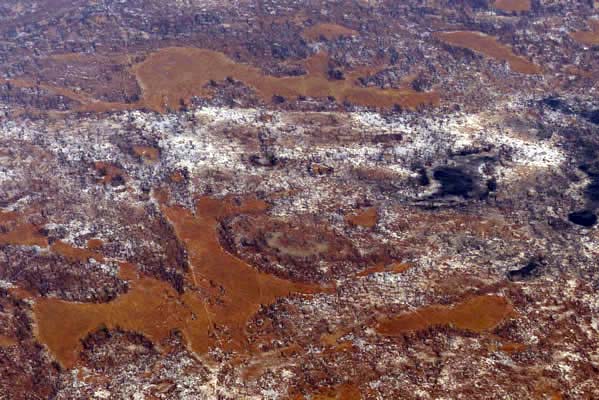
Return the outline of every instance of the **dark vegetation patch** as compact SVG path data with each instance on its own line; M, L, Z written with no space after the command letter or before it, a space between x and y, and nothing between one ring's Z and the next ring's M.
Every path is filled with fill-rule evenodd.
M558 109L562 106L563 102L563 101L556 97L550 96L552 97L548 97L541 100L541 103L545 105L554 110Z
M586 173L589 177L594 178L599 178L599 163L597 162L589 162L591 163L587 163L580 165L579 169ZM594 152L588 155L591 155L589 156L595 156Z
M542 261L539 259L534 259L529 261L526 265L518 269L508 271L507 275L510 280L514 281L528 279L532 277L538 270L542 265Z
M597 109L590 111L586 111L582 113L583 118L584 117L590 122L594 124L599 125L599 109Z
M427 186L430 184L430 180L428 176L427 172L425 168L421 168L417 171L418 173L418 181L419 185L423 186Z
M589 201L594 202L599 202L599 162L593 160L593 162L582 164L579 168L588 175L591 181L586 187L584 192L585 196ZM594 149L588 147L587 152L589 153L587 158L596 157Z
M599 201L599 177L594 177L591 182L587 187L585 190L585 196L590 200L594 202L595 202Z
M459 168L447 167L440 167L435 170L433 174L434 179L440 182L441 186L441 195L451 195L469 197L470 193L474 190L474 181L471 176L470 176Z
M386 143L399 142L403 139L403 135L398 133L396 134L383 134L377 135L372 138L372 142L376 144L381 143Z
M450 155L453 157L464 157L482 153L488 152L492 150L492 146L488 145L489 146L481 147L467 147L451 153Z
M263 153L259 154L250 155L249 160L253 165L263 167L270 167L274 166L278 163L278 159L274 154L270 153Z
M590 227L596 224L597 220L596 214L589 210L579 210L581 211L576 211L569 214L568 217L569 221L577 225L585 227Z
M457 9L470 8L468 9L480 10L489 9L489 0L453 0L444 2L448 7Z
M329 69L327 73L329 79L332 80L344 80L345 78L344 73L340 70L335 68L333 69Z
M595 207L599 201L599 161L597 161L598 154L596 149L599 148L593 142L585 140L579 140L580 147L579 150L582 153L580 157L587 162L582 163L578 168L586 174L590 178L590 182L584 190L584 194L588 201Z
M540 104L554 111L558 111L568 115L575 113L586 119L590 122L594 124L599 124L599 109L587 110L576 107L576 110L574 110L562 99L558 97L554 96L550 96L541 100Z
M541 100L540 103L545 106L552 110L557 111L568 114L572 113L570 106L563 100L558 97L554 96L550 96Z

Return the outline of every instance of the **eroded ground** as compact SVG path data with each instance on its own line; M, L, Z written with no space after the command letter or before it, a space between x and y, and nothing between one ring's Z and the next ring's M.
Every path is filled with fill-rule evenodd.
M0 399L529 399L599 399L599 313L598 289L599 124L597 39L599 6L596 2L526 0L278 2L92 2L80 0L0 3Z

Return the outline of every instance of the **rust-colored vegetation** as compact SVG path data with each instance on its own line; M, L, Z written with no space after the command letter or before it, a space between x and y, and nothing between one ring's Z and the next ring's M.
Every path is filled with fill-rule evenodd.
M356 31L337 24L327 23L321 23L312 26L308 28L303 31L302 36L306 39L310 41L314 41L318 40L322 37L328 40L332 40L336 39L340 37L346 37L357 36L358 32Z
M168 109L179 109L182 103L186 103L192 96L210 96L210 91L206 86L211 81L220 81L230 77L243 82L254 89L265 101L270 102L274 96L281 96L285 98L296 98L300 96L323 98L332 96L340 102L347 101L360 105L386 108L398 104L407 108L415 108L421 105L438 103L439 95L433 92L417 92L411 89L389 89L367 88L358 86L353 79L337 80L328 80L325 72L326 60L321 53L306 61L307 74L302 76L276 77L266 75L258 68L249 65L237 63L222 53L210 50L194 48L171 47L162 49L148 56L145 61L135 66L134 70L143 90L143 101L146 107L162 112Z
M244 327L248 318L258 311L260 305L272 303L276 298L295 293L312 293L324 290L319 286L293 283L258 271L225 251L220 245L217 235L219 219L238 213L263 212L267 206L259 200L250 200L237 205L232 199L219 200L208 198L203 198L198 201L195 215L184 207L162 205L162 210L173 225L180 240L188 247L191 269L186 278L192 288L179 295L168 283L141 275L132 264L121 263L121 278L129 281L130 287L129 291L112 302L100 304L70 302L52 298L38 298L34 307L37 326L38 339L47 346L64 367L75 366L81 348L81 340L100 327L117 328L141 333L158 345L175 330L180 331L196 353L204 353L212 345L218 343L222 349L248 350Z
M507 62L512 71L524 74L541 74L541 68L537 65L523 57L514 54L511 48L497 41L497 39L479 32L471 31L455 31L451 32L440 32L435 35L442 41L453 46L470 49L497 60Z
M381 334L388 336L396 336L408 332L419 331L438 326L447 326L479 333L492 329L508 317L515 315L515 311L507 299L501 296L482 295L468 299L454 306L434 305L420 308L416 310L383 320L377 326L377 331Z
M529 11L531 8L531 0L494 0L493 6L498 9L509 12L520 12Z

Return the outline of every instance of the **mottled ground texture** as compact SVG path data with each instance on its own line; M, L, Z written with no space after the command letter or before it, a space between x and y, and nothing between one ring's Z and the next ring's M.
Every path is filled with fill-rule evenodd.
M348 0L332 1L72 0L0 1L0 400L71 399L195 400L199 399L376 400L383 399L599 399L599 2L592 0Z

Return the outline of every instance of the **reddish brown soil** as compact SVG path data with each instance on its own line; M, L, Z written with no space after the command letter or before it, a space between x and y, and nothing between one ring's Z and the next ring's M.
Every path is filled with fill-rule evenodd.
M373 207L362 210L359 210L358 212L351 214L346 217L346 221L350 224L355 226L359 226L367 228L373 228L376 224L378 215L377 213L377 209Z
M401 273L406 271L412 266L408 264L398 263L394 263L389 265L381 264L376 265L372 267L366 269L355 275L359 277L367 276L374 273L384 272L395 273Z
M224 250L218 241L217 228L219 219L235 214L264 212L266 204L259 200L250 199L237 206L231 199L220 200L204 197L197 202L195 216L188 210L181 207L163 207L163 211L173 226L178 237L187 246L191 268L190 277L196 286L211 283L218 286L223 293L219 304L210 304L210 311L212 321L217 324L226 326L230 329L233 348L242 348L244 340L243 327L248 318L258 310L261 304L270 304L278 297L286 296L292 293L313 293L324 290L320 286L295 283L260 272Z
M130 290L111 303L98 304L69 302L52 298L40 298L36 300L34 308L37 326L37 336L41 343L46 344L57 360L65 367L70 368L76 364L81 347L81 340L94 331L102 327L113 329L119 328L142 333L151 340L158 343L168 337L172 329L194 326L194 340L203 339L204 344L208 337L208 322L205 312L194 315L187 304L179 299L176 291L167 283L150 278L139 276L132 271L133 267L124 263L121 278L130 280ZM194 345L201 346L200 342Z
M310 27L304 30L302 36L306 39L310 41L314 41L319 40L321 36L329 40L333 40L343 36L347 37L359 35L357 31L356 31L337 24L326 23L322 23Z
M87 262L90 257L100 262L102 262L104 259L103 255L94 251L83 248L74 247L62 241L58 241L53 243L51 247L52 251L72 261L76 261Z
M128 103L124 102L101 100L95 97L95 91L89 93L75 90L49 83L40 83L28 78L22 78L7 80L0 79L0 84L10 82L13 86L21 88L40 88L56 95L62 96L75 102L74 111L96 113L146 108L161 112L178 109L184 104L188 104L192 96L210 97L212 93L206 86L210 81L221 81L229 77L239 80L255 89L265 102L271 102L275 95L294 99L300 96L307 96L321 98L332 96L340 102L347 101L360 105L385 108L398 104L406 108L413 109L421 105L438 105L440 96L434 92L417 92L408 87L400 89L380 89L372 87L366 88L357 85L355 79L364 74L372 73L374 69L370 67L348 72L345 80L327 80L328 58L325 54L320 53L304 61L308 74L302 76L276 77L265 75L259 68L235 62L222 53L198 48L171 47L159 50L153 53L143 62L134 66L130 72L135 75L143 93L143 99ZM323 35L328 38L358 34L356 32L335 24L320 24L306 30L305 34L310 37ZM62 62L81 62L76 55L64 55L58 58Z
M570 33L570 36L575 40L581 43L586 45L591 46L599 45L599 20L589 20L589 24L592 30L586 31L575 31Z
M434 212L418 211L411 210L406 207L396 207L398 218L393 224L394 228L400 232L420 235L424 237L428 236L431 232L448 233L454 234L456 233L473 235L485 239L496 237L505 240L522 240L527 233L522 224L508 223L504 219L493 216L486 216L473 213L464 213L451 210L442 210Z
M137 109L143 107L143 104L137 103L123 103L100 101L89 98L86 102L76 109L76 111L97 113L117 111Z
M0 234L0 244L38 246L44 247L48 245L47 238L40 233L39 227L34 224L27 222L25 216L14 212L4 212L0 211L0 225L3 229Z
M38 298L34 306L38 339L47 346L59 362L67 368L76 364L81 347L81 340L94 331L101 327L139 332L157 344L166 339L173 330L180 330L192 349L198 353L204 353L213 344L218 343L223 349L247 349L244 329L247 319L259 310L260 305L272 303L278 297L286 296L292 293L313 293L324 289L318 286L298 284L262 273L226 252L219 244L216 231L219 219L238 213L263 212L267 206L259 200L249 200L237 206L232 199L222 200L203 198L198 201L195 215L183 207L162 205L162 210L173 225L179 238L187 246L191 268L187 278L194 287L203 289L208 295L208 299L191 289L180 295L167 283L140 275L132 264L121 263L121 278L130 281L130 290L110 303L96 304L71 302L50 298Z
M325 65L322 54L305 61L308 74L302 76L276 77L265 75L259 68L235 62L222 53L198 48L171 47L159 50L146 58L147 59L133 68L143 90L143 102L149 108L162 112L168 109L177 109L194 95L209 96L210 92L205 87L211 80L220 81L230 77L241 81L254 88L265 101L270 102L275 95L287 98L296 98L300 96L323 98L331 96L340 101L348 101L360 105L386 108L398 104L407 108L413 108L425 104L437 104L440 98L435 92L425 93L417 92L411 89L384 89L359 87L352 79L330 81L324 74Z
M118 180L125 180L125 174L123 170L116 166L107 162L103 162L99 161L94 163L94 167L100 176L101 176L98 180L99 183L105 184L109 184L117 181Z
M176 171L171 174L170 174L169 178L172 182L177 183L179 183L185 180L185 178L183 174L179 171Z
M506 298L499 296L482 295L467 300L454 306L444 306L436 305L424 307L417 310L381 321L376 328L379 333L388 336L395 336L414 331L420 331L432 327L445 325L475 332L482 332L492 329L507 318L515 314L514 310Z
M360 400L363 398L358 385L347 383L331 387L324 387L307 397L301 394L289 396L289 400L304 400L308 399L317 400Z
M529 11L531 8L531 0L495 0L493 4L495 8L510 12L516 12Z
M89 239L87 242L87 248L91 250L96 250L102 247L103 245L103 241L100 239Z
M84 93L77 92L73 90L63 87L45 83L39 83L32 80L19 78L6 80L0 78L0 84L4 84L8 82L12 85L19 88L39 88L54 94L59 95L72 100L80 104L75 107L75 111L88 112L101 112L125 110L138 108L137 103L127 103L111 102L98 100Z
M69 89L61 87L48 84L41 83L37 83L27 79L23 79L17 78L8 80L0 79L0 83L10 82L13 86L21 88L31 88L38 87L53 93L58 94L76 101L84 103L90 100L86 95L78 93Z
M100 101L113 102L122 102L134 100L141 94L134 76L129 72L128 67L132 61L129 53L98 53L77 52L73 53L52 54L45 58L38 60L35 65L26 69L25 73L35 78L36 81L40 80L50 85L72 88L76 88L76 92L85 97L83 101L87 101L87 97Z
M540 67L523 57L515 55L509 47L498 42L496 38L478 32L470 31L455 31L453 32L440 32L436 34L438 38L449 45L471 49L482 54L497 60L507 62L513 71L525 74L539 74L542 72Z
M0 335L0 348L5 347L9 347L17 344L17 341L12 338L2 335Z
M243 215L226 221L221 232L221 237L229 250L261 270L285 279L306 282L318 282L329 281L335 276L353 276L366 266L390 264L393 260L389 257L389 253L374 243L368 254L361 254L348 238L327 227L326 223L314 215L304 215L285 218L275 218L265 214L252 216Z
M321 389L318 393L314 394L312 398L315 400L361 400L362 396L360 390L356 385L348 384L344 384L333 388L327 388Z
M526 345L521 343L510 342L502 345L501 345L499 349L507 353L515 353L523 351L528 347Z
M154 162L159 160L160 155L159 150L153 147L136 145L132 147L134 154L141 158L150 162Z

